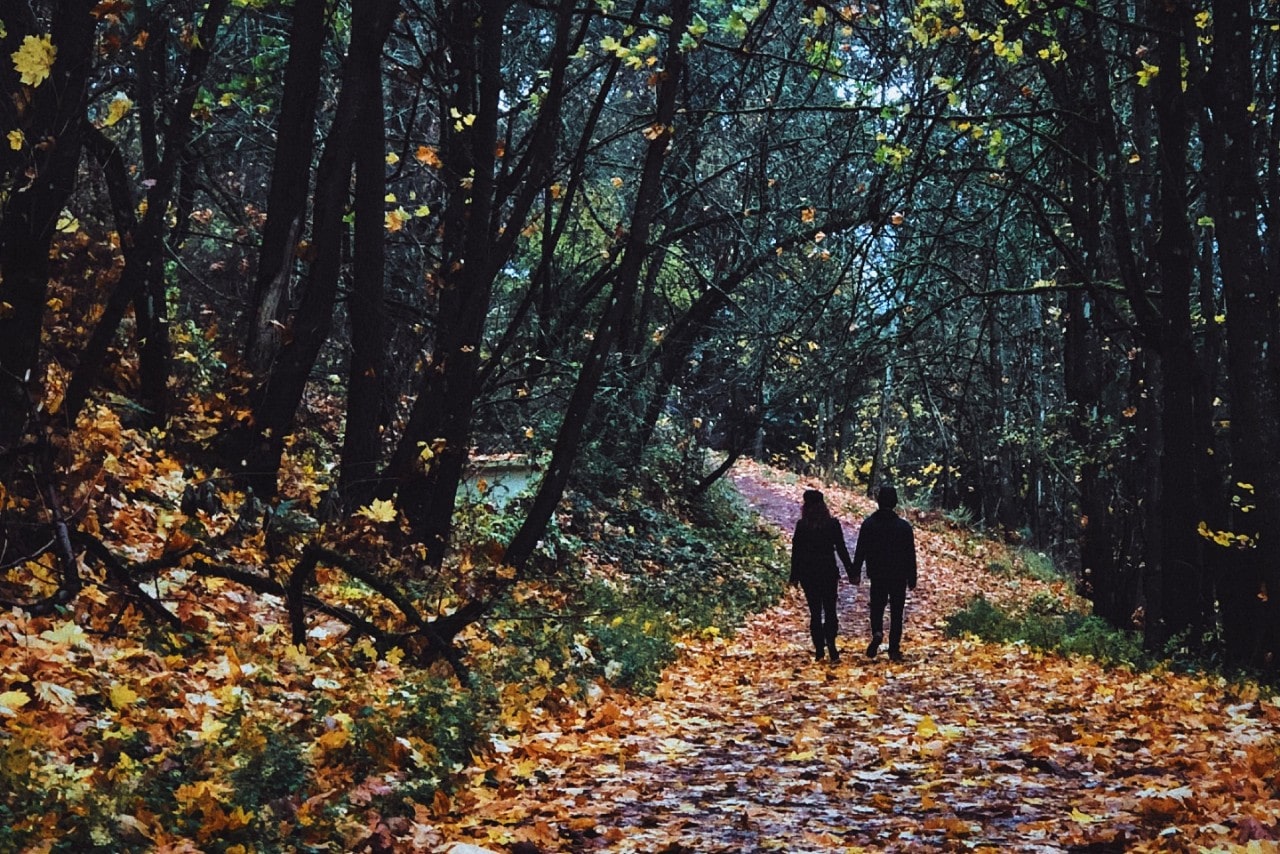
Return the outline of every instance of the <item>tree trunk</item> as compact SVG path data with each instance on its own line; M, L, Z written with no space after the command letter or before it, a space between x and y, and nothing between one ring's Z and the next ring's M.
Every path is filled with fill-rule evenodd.
M258 391L254 409L254 431L242 458L245 481L259 497L275 495L284 438L293 429L296 413L315 362L331 331L341 263L341 248L358 124L381 81L381 50L399 10L399 0L363 0L352 9L352 33L339 101L317 172L312 239L316 252L299 309L290 326L290 340L281 350L265 383Z
M27 109L9 126L23 132L23 150L3 162L10 167L1 177L4 200L0 218L0 448L16 442L25 430L28 417L40 397L39 350L50 270L49 251L58 217L75 186L81 151L81 134L86 101L86 85L91 68L97 19L92 13L94 0L67 0L59 5L48 36L59 53L48 78L32 88L20 83L8 67L0 81L4 84L5 118L12 118L10 107L30 99ZM36 23L16 9L3 15L12 30L4 41L3 65L12 66L9 56Z
M1160 593L1149 598L1148 618L1145 625L1148 647L1160 650L1171 637L1181 634L1198 643L1206 608L1201 599L1203 541L1196 529L1201 518L1198 472L1206 449L1199 447L1195 418L1204 411L1196 399L1198 365L1192 336L1191 303L1195 278L1194 240L1189 221L1188 164L1190 117L1181 74L1159 74L1155 81L1154 101L1158 133L1159 225L1155 256L1160 295L1160 328L1150 336L1159 349L1160 390L1149 389L1159 408L1159 492L1148 560L1148 575ZM1183 14L1177 7L1155 0L1147 11L1159 32L1156 55L1162 68L1178 69L1182 48Z
M1206 84L1209 115L1203 125L1210 206L1214 220L1226 307L1226 336L1230 390L1232 478L1242 508L1248 505L1250 512L1236 514L1233 529L1251 539L1219 581L1225 625L1248 635L1230 635L1230 653L1237 662L1247 659L1274 665L1280 646L1280 482L1280 388L1275 361L1278 283L1264 256L1258 227L1261 191L1251 112L1253 99L1252 36L1248 5L1224 0L1213 2L1214 34L1212 66Z
M169 206L175 192L179 166L188 156L192 127L191 111L208 68L217 31L230 0L213 0L206 10L178 94L167 111L167 120L161 124L149 119L145 126L154 128L162 124L165 129L163 154L147 171L146 213L140 223L134 220L132 194L110 164L119 153L99 134L90 131L90 141L96 158L108 165L108 184L126 266L80 358L64 399L68 417L74 418L99 379L110 346L130 303L134 304L140 356L140 404L150 412L149 421L158 426L166 416L171 361L164 273L165 239ZM165 112L160 104L152 104L146 113Z
M287 297L297 242L305 227L308 190L314 144L316 107L319 91L323 49L326 33L325 0L295 0L288 61L286 66L267 210L257 273L251 299L251 313L246 350L251 368L258 371L266 370L281 345L280 331L287 312Z
M381 449L380 432L386 355L384 290L385 260L384 198L386 194L385 121L382 86L372 86L357 128L355 207L354 265L352 294L347 306L350 321L352 350L349 368L347 411L341 465L340 493L350 508L364 505L373 497ZM374 67L369 73L378 74Z
M502 78L504 19L509 3L460 0L448 5L444 27L452 78L440 110L442 116L474 116L470 125L448 117L442 124L442 175L446 188L442 226L441 264L434 276L439 295L437 333L406 429L384 473L381 492L398 488L397 505L406 515L418 540L426 545L428 563L439 566L449 545L457 490L468 458L474 408L481 389L481 350L494 279L516 245L515 241L552 168L569 59L575 41L572 25L575 7L572 0L561 0L556 11L555 39L546 63L550 68L536 123L515 166L508 164L517 156L507 151L500 183L495 177L499 118L505 96ZM576 41L585 35L585 19Z
M617 338L620 324L639 287L649 236L662 201L663 170L674 130L672 125L685 72L685 57L679 46L679 39L673 36L668 41L652 127L660 128L647 146L634 208L624 250L608 305L600 320L562 421L550 462L524 521L509 544L504 557L505 563L521 568L531 556L564 492L572 463L578 452L591 406L604 370L605 362ZM668 13L672 19L671 34L682 33L691 18L690 0L673 0Z

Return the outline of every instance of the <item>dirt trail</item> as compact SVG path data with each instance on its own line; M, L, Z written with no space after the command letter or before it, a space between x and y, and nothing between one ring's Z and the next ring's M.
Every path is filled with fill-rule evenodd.
M476 784L456 794L447 820L436 825L447 839L497 850L658 852L1005 851L1229 850L1227 845L1253 840L1257 850L1274 851L1280 832L1280 778L1271 741L1280 722L1280 698L1229 690L1221 683L1165 674L1138 674L1007 646L944 638L940 619L979 588L994 599L1028 598L1047 586L1024 579L999 578L984 570L996 547L957 530L917 526L921 582L908 604L905 662L865 659L867 589L841 585L841 663L812 662L805 607L797 592L732 636L692 639L652 698L605 697L496 743L494 757L470 770ZM758 468L739 468L734 480L763 517L788 532L794 523L801 485L780 483ZM849 494L827 491L851 541L867 503Z

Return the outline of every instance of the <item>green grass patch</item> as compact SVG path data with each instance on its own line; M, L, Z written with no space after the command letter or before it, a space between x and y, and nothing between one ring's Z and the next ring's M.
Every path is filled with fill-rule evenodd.
M1144 651L1141 636L1136 632L1115 629L1100 618L1067 609L1059 600L1048 594L1040 594L1033 598L1022 612L1014 613L1001 608L980 595L974 597L963 609L947 616L945 634L950 637L975 636L989 642L1023 642L1034 648L1074 656L1087 656L1110 665L1125 665L1143 668L1151 667L1155 661Z

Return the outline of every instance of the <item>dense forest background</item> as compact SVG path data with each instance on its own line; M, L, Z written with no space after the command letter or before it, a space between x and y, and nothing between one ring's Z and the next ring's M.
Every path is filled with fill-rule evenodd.
M183 564L289 598L296 638L305 634L302 592L319 567L343 568L405 607L424 658L460 661L453 638L485 617L519 579L558 570L550 543L575 482L623 495L655 453L678 473L662 488L693 504L741 454L866 485L892 478L915 504L958 514L1061 558L1106 621L1144 629L1149 647L1208 648L1231 663L1273 666L1280 633L1280 364L1276 358L1280 241L1280 11L1273 2L922 0L916 3L315 0L62 0L5 3L0 21L0 455L5 599L38 615L72 602L93 566L160 620L172 619L136 578ZM163 448L183 504L158 523L163 547L141 548L103 502L117 455L100 437L114 429ZM482 457L524 460L537 471L527 494L484 515L456 497ZM209 521L232 505L261 550L238 564L205 559L236 536ZM434 618L410 606L403 587L447 586L450 606ZM330 603L329 612L387 641L379 627ZM248 571L285 557L276 575Z
M626 725L646 729L635 691L696 719L737 708L717 738L741 759L748 738L841 804L881 785L867 809L897 816L901 779L889 764L973 759L950 769L969 802L971 775L1001 780L979 823L1019 834L1000 802L1010 768L1061 789L1029 832L1117 844L1179 832L1244 841L1280 838L1274 744L1260 737L1278 706L1241 672L1274 684L1280 637L1280 9L1275 0L886 0L882 3L787 0L3 0L0 24L0 850L422 850L446 839L429 826L451 819L464 839L491 798L502 840L515 822L546 844L609 844L573 795L557 831L507 804L591 750L586 779L610 763L625 801L659 807L628 774ZM897 483L926 550L913 638L968 663L971 691L950 695L952 659L925 653L896 672L848 655L838 670L786 664L801 617L783 607L752 650L723 638L784 595L785 545L736 498L726 475L749 480L782 526L800 487L823 483L849 523L876 483ZM899 690L853 777L838 778L803 741L826 747L818 718L774 724L772 700L727 705L706 686L747 694L766 668L801 694L820 681L843 732L870 726L879 688ZM963 840L977 831L922 779L901 826ZM699 669L665 682L668 665L695 646ZM983 709L996 682L1027 707ZM1124 827L1094 817L1117 813L1107 785L1129 797ZM1120 671L1051 658L1041 650L1086 654ZM670 760L674 735L655 723L656 754ZM735 810L724 850L744 850Z

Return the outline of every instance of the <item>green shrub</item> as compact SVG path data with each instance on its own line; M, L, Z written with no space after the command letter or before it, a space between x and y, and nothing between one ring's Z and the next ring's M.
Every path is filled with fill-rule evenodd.
M1116 629L1099 618L1069 610L1060 600L1048 593L1041 593L1032 599L1020 615L1010 614L979 595L975 597L961 610L947 617L945 633L951 638L970 634L991 642L1023 642L1034 648L1069 655L1087 655L1107 664L1149 667L1153 663L1143 649L1141 637L1135 632Z
M987 641L1002 642L1014 639L1017 633L1017 623L1000 609L980 594L971 599L964 609L945 618L945 634L949 637L958 637L970 634Z
M1024 549L1019 552L1025 575L1033 579L1045 582L1050 582L1062 580L1062 575L1057 568L1052 558L1044 553L1028 549Z
M633 610L591 627L591 631L598 646L596 657L601 673L614 684L639 692L650 692L655 688L665 667L674 660L677 652L670 623L659 615L647 616L644 610Z

